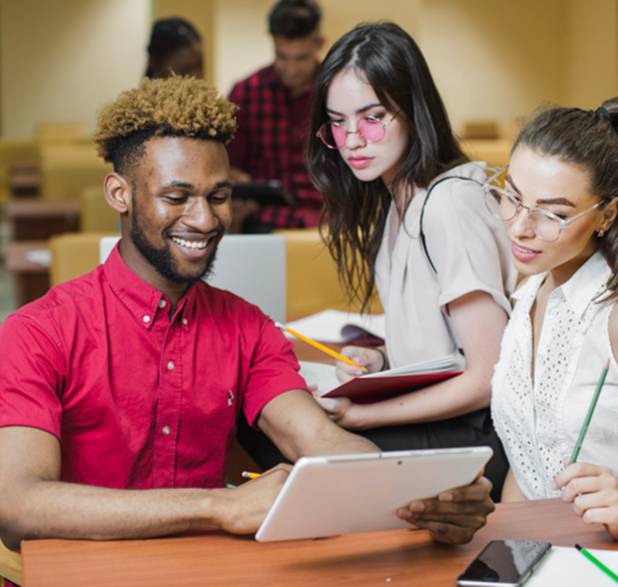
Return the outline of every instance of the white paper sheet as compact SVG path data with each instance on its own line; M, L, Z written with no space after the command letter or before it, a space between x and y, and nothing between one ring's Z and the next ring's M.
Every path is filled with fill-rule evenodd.
M526 582L525 587L616 587L616 583L573 547L560 547L554 546L535 570L531 578ZM613 571L618 573L618 551L590 549L591 553Z

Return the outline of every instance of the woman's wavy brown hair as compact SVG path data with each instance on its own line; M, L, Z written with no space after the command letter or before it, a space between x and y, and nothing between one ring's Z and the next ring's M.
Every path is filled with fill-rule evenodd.
M382 240L387 212L392 200L391 193L402 187L427 187L437 175L466 160L453 134L445 108L421 51L409 34L394 23L382 22L359 25L336 42L327 55L318 72L311 126L311 139L308 150L308 166L314 184L324 195L328 231L324 236L330 251L337 263L340 277L350 298L361 301L363 310L367 309L375 287L374 271L377 254ZM392 185L387 187L380 178L370 182L362 182L353 175L338 151L325 148L315 136L318 130L328 119L326 104L329 87L336 74L348 69L361 72L367 79L382 104L392 113L401 110L398 119L407 127L409 139L408 152L397 171ZM405 214L405 208L398 213Z

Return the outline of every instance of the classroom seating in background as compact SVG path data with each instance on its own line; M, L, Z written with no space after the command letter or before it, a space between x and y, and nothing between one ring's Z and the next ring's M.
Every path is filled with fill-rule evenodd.
M97 154L94 144L84 143L86 144L54 144L40 145L40 166L41 196L46 199L57 200L79 199L80 195L84 189L94 185L102 186L105 175L112 170L110 165L105 163Z
M498 123L494 120L467 120L469 121L464 121L461 136L462 139L487 139L492 140L500 138L500 132Z
M52 286L62 283L88 273L99 264L99 242L110 233L66 233L50 238L49 243L51 255L50 274L50 282Z
M5 201L11 194L11 176L12 170L19 166L30 165L31 168L36 168L38 161L38 148L36 142L32 140L16 140L0 139L0 201Z
M337 267L320 235L319 230L315 229L294 229L277 231L277 233L283 235L286 241L287 299L287 320L292 320L328 309L359 311L361 305L357 302L349 302L338 277ZM372 300L371 313L382 312L382 307L376 294Z
M80 227L82 232L104 232L109 234L118 232L120 228L119 214L110 207L107 203L104 196L102 183L95 185L89 186L83 189L80 194Z

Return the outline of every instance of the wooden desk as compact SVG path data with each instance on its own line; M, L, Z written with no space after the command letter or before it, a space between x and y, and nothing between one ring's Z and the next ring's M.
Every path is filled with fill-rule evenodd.
M11 196L16 198L33 197L38 197L40 194L40 171L37 162L22 161L13 163L9 166L8 171L9 192Z
M50 286L49 267L29 260L27 256L32 251L49 249L47 240L37 240L35 241L26 241L10 242L6 249L6 270L13 274L15 287L16 299L18 307L40 297L46 293Z
M52 540L25 541L22 546L24 587L84 586L94 587L114 585L149 586L156 585L192 586L203 585L279 585L288 587L311 585L398 585L430 587L452 587L457 576L488 540L502 538L543 539L559 545L570 546L577 542L590 547L618 549L618 545L598 528L587 526L572 514L569 504L553 501L500 505L488 524L469 545L457 547L446 547L434 544L425 532L396 531L340 536L327 539L260 544L252 539L219 534L132 541L97 542Z
M28 240L47 240L52 236L66 232L79 232L80 205L79 201L64 201L46 200L38 198L21 198L7 201L4 206L4 212L9 224L13 240L19 241Z

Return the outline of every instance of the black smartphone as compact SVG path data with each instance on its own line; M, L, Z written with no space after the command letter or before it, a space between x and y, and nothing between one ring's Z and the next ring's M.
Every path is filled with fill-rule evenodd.
M534 569L549 550L552 545L548 542L511 540L496 540L489 543L457 579L457 585L464 587L521 587L532 573Z

